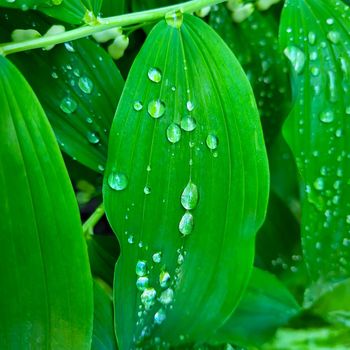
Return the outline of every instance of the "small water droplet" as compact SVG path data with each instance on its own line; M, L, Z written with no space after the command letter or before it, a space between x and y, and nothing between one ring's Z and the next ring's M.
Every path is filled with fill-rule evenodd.
M348 106L347 108L346 106L345 113L348 115L350 115L350 106Z
M154 253L152 257L153 262L158 263L160 263L161 262L162 254L161 252L156 252L158 253Z
M173 123L169 125L167 129L167 138L172 144L179 142L181 138L181 128L175 123Z
M159 283L162 288L166 288L167 287L169 282L170 282L170 274L166 271L162 271L159 276Z
M148 277L146 277L142 276L137 279L136 284L137 288L141 291L143 291L148 287L149 281Z
M184 208L188 210L192 210L193 209L197 206L198 200L198 190L197 186L193 183L189 182L183 191L181 197L181 203Z
M136 266L135 271L138 276L142 277L146 275L147 273L147 262L144 260L139 260L136 264Z
M179 9L178 11L166 14L166 23L170 26L179 29L181 26L183 22L183 14Z
M211 134L209 134L206 139L206 143L208 148L212 150L215 150L217 148L218 144L218 139L215 135Z
M174 291L170 288L167 289L161 293L159 300L163 305L167 305L171 303L173 301L174 297Z
M194 105L192 101L187 101L186 106L187 110L190 112L194 110Z
M324 189L324 179L321 177L317 178L314 182L313 185L316 190L320 191Z
M340 40L340 33L336 31L329 31L327 35L327 39L334 44L338 44Z
M153 288L146 288L141 295L141 301L145 307L146 309L150 309L153 305L155 302L156 294L156 290Z
M127 177L123 174L118 172L114 172L114 171L109 175L108 180L108 185L113 189L119 191L123 190L127 187L128 183Z
M157 119L163 116L165 112L165 103L160 100L152 100L148 105L148 112L150 116L156 119Z
M130 235L128 238L128 242L129 244L133 244L134 243L134 239L133 235Z
M154 316L154 320L156 324L160 324L163 323L166 318L166 314L164 309L160 308L155 314Z
M284 51L285 56L288 58L291 63L293 67L293 68L297 74L301 73L304 67L305 63L306 60L305 55L300 49L294 46L288 46Z
M313 32L309 32L308 35L308 41L311 45L315 44L316 40L316 34Z
M141 101L135 101L133 107L135 111L141 111L143 109L143 105Z
M150 187L146 186L144 188L144 193L147 195L151 193L151 191Z
M63 98L60 104L60 107L63 112L67 114L70 114L74 112L77 108L77 104L75 100L73 98L69 97L64 97L66 98Z
M58 79L58 74L56 72L52 72L51 75L53 79Z
M186 116L181 119L181 128L186 131L193 131L196 127L196 121L193 117L189 116Z
M78 85L79 87L84 93L89 94L92 92L93 86L93 82L88 78L89 77L83 76L79 78Z
M90 143L95 144L99 143L100 139L98 135L98 133L90 131L87 134L87 138Z
M67 51L70 52L75 52L75 50L72 42L68 42L64 43L64 45Z
M320 113L319 118L323 123L330 123L334 121L335 116L333 111L331 110L327 110Z
M153 68L153 67L149 69L148 74L148 78L152 81L156 83L162 82L161 81L162 77L162 73L161 72L158 68Z
M188 235L192 232L194 223L193 222L193 216L191 213L187 212L182 216L182 217L179 224L179 230L184 236Z

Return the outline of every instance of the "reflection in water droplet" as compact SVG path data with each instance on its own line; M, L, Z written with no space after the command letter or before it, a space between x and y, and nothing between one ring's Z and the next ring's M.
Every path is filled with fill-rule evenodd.
M150 68L148 72L148 78L152 81L156 83L157 83L161 82L162 76L162 75L161 71L157 68Z
M189 116L186 116L181 119L181 128L186 131L193 131L196 127L196 121L193 117Z
M119 191L123 190L127 187L128 183L127 177L123 174L118 172L114 172L114 171L109 175L108 180L108 185L113 189Z
M141 277L146 275L147 273L147 262L143 260L139 260L136 264L136 268L135 270L137 275Z
M83 76L79 78L78 85L79 87L84 93L89 94L91 93L93 88L93 84L91 80L87 77L85 76Z
M148 287L149 281L148 277L139 277L136 282L136 284L137 288L141 291L143 291Z
M218 139L215 135L211 134L209 134L206 139L206 143L208 148L212 150L215 150L217 148L218 144Z
M66 98L63 98L60 104L60 107L63 112L67 114L70 114L74 112L77 108L77 104L75 100L73 98L69 97L64 97Z
M99 143L100 139L97 133L95 132L91 132L90 130L87 134L87 138L90 143L95 144Z
M182 217L179 224L179 230L184 236L188 235L192 232L194 223L193 222L193 216L191 213L187 212L182 216Z
M154 320L156 324L160 324L163 323L166 318L166 314L164 309L160 308L155 314L154 316Z
M167 287L169 282L170 282L170 274L166 271L162 271L159 276L159 283L162 288L166 288Z
M181 130L179 126L175 123L173 123L169 125L167 129L167 139L172 143L176 143L180 141L181 137Z
M285 56L288 58L292 65L296 73L301 73L304 67L305 63L306 60L305 55L300 49L294 46L288 46L284 51Z
M183 22L183 14L179 9L178 11L166 14L166 23L170 26L176 28L180 28Z
M161 117L164 115L165 111L165 103L160 100L152 100L148 105L148 112L150 116L156 119Z
M189 182L182 193L181 198L181 203L184 208L188 210L192 210L193 209L197 206L198 200L198 191L197 187L194 183L190 182Z
M331 110L327 110L322 112L321 112L319 117L322 122L325 123L330 123L334 121L335 115L334 117L334 112Z
M141 111L143 109L143 105L141 101L135 101L133 107L135 111Z

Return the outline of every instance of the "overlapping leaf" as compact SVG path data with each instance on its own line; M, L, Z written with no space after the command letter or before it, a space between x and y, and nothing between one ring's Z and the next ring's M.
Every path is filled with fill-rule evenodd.
M259 109L264 130L265 141L269 147L280 130L283 120L287 115L290 102L290 95L286 61L280 52L278 44L278 23L272 10L265 12L256 11L241 23L235 23L232 18L230 11L226 8L226 4L221 4L213 7L210 13L210 24L218 33L232 50L237 57L244 69L252 85Z
M90 349L92 326L92 282L86 247L83 237L78 210L74 195L60 152L49 124L37 99L27 83L14 66L6 58L0 57L0 199L1 222L0 227L1 284L0 293L0 349L11 349L47 348L54 349Z
M216 331L210 343L219 344L229 343L241 346L257 346L261 345L270 339L273 335L278 327L285 325L300 312L300 308L293 296L277 278L271 274L262 270L255 268L253 272L247 289L240 303L232 316L226 322L223 326Z
M252 266L255 233L263 221L266 209L268 192L268 167L260 123L252 91L242 70L232 53L211 28L195 17L186 16L182 25L182 16L175 14L156 26L147 39L131 70L112 126L104 188L104 197L107 216L120 241L122 251L116 267L115 286L116 327L120 349L130 349L142 341L145 348L160 342L161 346L185 344L206 340L231 314L247 284Z
M322 293L324 283L330 282L349 277L350 271L350 189L348 179L350 175L349 159L350 149L349 135L350 129L350 60L349 56L350 48L349 34L350 30L349 7L337 0L288 0L285 5L280 32L282 46L291 63L293 90L295 102L284 129L285 136L294 153L303 181L302 224L302 234L305 259L312 279L317 285L313 287L314 297Z

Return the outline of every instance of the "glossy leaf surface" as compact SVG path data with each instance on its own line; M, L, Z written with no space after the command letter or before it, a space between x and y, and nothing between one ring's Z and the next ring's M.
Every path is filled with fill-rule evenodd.
M285 136L294 153L302 179L303 190L302 213L302 237L305 258L312 281L319 284L319 288L313 288L315 295L322 292L322 284L348 277L350 273L350 204L349 200L350 190L348 179L350 175L349 159L350 151L349 135L350 129L350 92L350 76L349 7L337 0L287 0L283 12L280 33L282 47L291 64L294 104L292 111L287 120L284 129Z
M211 343L216 344L230 343L241 346L258 346L269 340L274 334L278 327L286 325L290 319L294 317L300 312L300 308L293 296L279 280L273 275L265 271L255 268L253 272L246 291L242 299L234 313L226 322L223 326L216 331Z
M78 210L73 191L58 147L46 117L37 99L27 83L15 67L6 58L0 57L0 199L1 222L0 227L1 284L0 293L0 349L74 349L90 349L93 310L92 291L92 282L86 247L83 237Z
M252 264L255 234L265 215L268 193L268 170L266 153L255 101L247 79L233 54L209 26L193 16L186 16L183 25L181 15L158 24L152 31L132 67L112 126L104 188L104 197L107 216L121 244L121 254L116 268L115 285L116 328L120 349L128 349L138 342L150 343L159 341L174 345L203 341L231 314L247 284Z

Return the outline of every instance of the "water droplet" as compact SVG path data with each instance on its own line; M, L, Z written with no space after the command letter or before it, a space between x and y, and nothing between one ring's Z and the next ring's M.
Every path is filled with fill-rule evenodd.
M75 50L72 42L68 42L64 43L64 45L67 51L70 52L75 52Z
M170 274L166 271L162 271L159 276L159 283L162 288L166 288L167 287L169 282L170 282Z
M160 252L156 252L158 253L154 253L152 257L153 262L158 263L162 262L161 261L162 253Z
M197 187L194 183L190 182L189 182L183 191L181 197L181 203L184 208L188 210L192 210L193 209L197 206L198 200L198 191Z
M167 129L167 138L172 144L179 142L181 138L181 130L179 126L175 123L173 123L169 125Z
M317 178L314 182L313 185L316 190L320 191L324 189L324 179L321 177Z
M288 46L284 51L285 56L288 58L291 63L293 67L293 68L297 74L301 73L304 67L305 63L306 60L305 55L300 49L294 46Z
M160 100L152 100L148 105L148 112L150 116L156 119L157 119L163 116L165 112L165 103Z
M321 112L319 117L322 122L325 123L330 123L334 121L335 116L333 111L331 110L328 110Z
M315 44L316 40L316 34L313 32L309 32L308 35L308 41L311 45Z
M129 244L133 244L134 243L134 239L133 235L130 235L128 238L128 242Z
M141 291L143 291L148 287L149 281L148 277L146 277L142 276L137 279L136 284L137 288Z
M186 131L193 131L196 127L196 121L193 117L189 116L186 116L181 119L181 128Z
M346 223L349 224L350 224L350 215L347 215L346 219Z
M174 295L174 291L170 288L167 289L161 293L159 300L163 305L167 305L171 303L173 301Z
M346 106L345 113L348 115L350 115L350 106L348 106L347 108Z
M95 144L99 143L100 139L98 135L98 133L89 131L87 134L87 138L90 143Z
M217 148L218 144L218 139L215 135L211 134L209 134L206 139L206 143L208 148L212 150L215 150Z
M166 14L166 23L170 26L176 28L180 28L183 22L183 14L179 9L178 11Z
M182 217L179 224L179 230L184 236L188 235L192 232L194 223L193 222L193 216L191 213L187 212L182 216Z
M141 277L146 275L147 273L147 262L143 260L139 260L136 265L136 269L135 270L137 275Z
M73 98L69 97L64 97L66 98L63 98L60 104L60 107L63 112L67 114L70 114L74 112L77 108L77 104L75 100Z
M144 305L146 309L150 309L153 305L155 301L156 295L156 290L153 288L146 288L141 295L141 301Z
M108 183L111 188L118 191L124 190L127 187L128 183L127 177L123 174L118 172L114 172L114 171L109 175L108 179Z
M147 195L151 193L151 191L150 187L146 186L144 188L144 193Z
M187 101L186 106L187 110L190 112L194 110L194 105L192 101Z
M79 78L78 85L79 87L84 93L89 94L91 93L93 88L93 84L91 80L87 77L85 76L83 76Z
M58 74L56 72L52 72L51 75L53 79L57 79L58 78Z
M184 260L184 257L180 252L178 256L177 262L179 265L183 264Z
M161 82L162 76L162 75L161 71L157 68L150 68L148 72L148 78L152 81L156 83L157 83Z
M164 309L160 308L155 314L154 316L154 320L156 324L161 324L166 318L166 314Z
M143 109L143 105L141 101L135 101L133 107L135 111L141 111Z
M329 31L327 35L327 39L334 44L338 44L340 40L340 33L336 31Z

